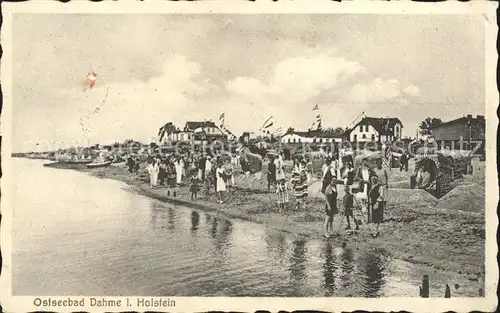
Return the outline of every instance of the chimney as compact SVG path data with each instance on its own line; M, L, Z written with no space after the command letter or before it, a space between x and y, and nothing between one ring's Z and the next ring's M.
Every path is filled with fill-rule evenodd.
M470 114L468 114L467 117L467 119L472 119L472 115Z

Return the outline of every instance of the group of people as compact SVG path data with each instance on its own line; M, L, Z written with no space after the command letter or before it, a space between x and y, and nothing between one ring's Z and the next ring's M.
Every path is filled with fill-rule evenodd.
M179 156L173 156L169 157L149 157L148 162L147 171L149 175L150 188L154 189L160 186L168 186L169 188L173 188L180 185L186 175L185 162L183 158Z
M223 203L224 192L234 184L233 169L234 158L230 157L228 158L221 155L213 157L207 153L203 153L198 155L190 154L185 156L175 155L167 157L155 157L149 156L146 169L149 177L150 188L154 189L160 186L166 186L170 188L178 187L184 182L190 179L190 184L191 200L197 199L198 192L204 187L207 195L213 186L217 195L217 203ZM136 164L134 160L129 161L129 171L133 172Z
M334 217L339 214L337 186L343 186L345 192L342 201L343 208L342 221L345 216L347 222L346 230L352 229L351 220L355 230L359 229L360 221L355 216L356 209L360 209L361 216L368 212L368 223L376 224L375 229L370 229L374 237L379 236L379 226L383 219L383 212L386 202L388 186L388 173L381 159L377 160L377 168L371 169L365 160L356 171L351 160L338 161L329 156L322 168L322 191L325 201L325 210L324 235L329 238L332 234ZM170 188L177 187L184 181L190 178L190 184L191 200L196 200L198 193L204 186L206 195L210 193L211 187L215 190L218 203L224 203L224 195L228 188L234 185L234 172L235 158L227 155L211 155L204 153L196 155L161 157L149 157L147 169L151 189L166 185ZM284 211L289 201L289 189L285 175L285 166L282 153L268 154L267 183L268 190L275 186L279 213ZM293 165L290 182L295 198L295 208L299 211L304 205L308 196L308 186L311 182L310 174L307 169L307 160L299 155L293 159ZM134 172L138 161L129 159L129 171ZM343 164L341 169L338 164Z
M337 176L338 171L332 163L332 159L328 158L323 166L322 177L322 190L325 200L325 211L326 215L324 225L324 236L328 238L332 235L334 216L340 213L337 205L338 197L337 185L343 185L345 193L342 200L343 208L343 216L347 221L346 229L351 230L351 218L355 226L355 230L359 230L359 222L354 215L355 209L360 209L360 213L362 217L365 210L368 214L368 222L376 225L374 230L371 228L373 238L379 236L379 227L383 219L384 208L386 203L388 187L388 172L381 159L377 160L377 165L375 169L371 169L365 160L355 174L352 163L348 162L345 168L340 172L343 173L340 180Z

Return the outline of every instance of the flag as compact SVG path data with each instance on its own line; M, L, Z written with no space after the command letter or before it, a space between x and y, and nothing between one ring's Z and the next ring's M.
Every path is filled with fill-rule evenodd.
M273 116L272 116L268 118L264 123L261 129L267 128L273 125L273 120L272 122Z
M222 113L219 118L219 119L221 122L221 126L224 125L225 117L225 113Z
M87 76L83 83L83 91L85 91L88 89L93 89L94 86L97 78L97 74L94 72L90 72Z
M318 104L316 104L313 109L313 111L319 110L319 108Z

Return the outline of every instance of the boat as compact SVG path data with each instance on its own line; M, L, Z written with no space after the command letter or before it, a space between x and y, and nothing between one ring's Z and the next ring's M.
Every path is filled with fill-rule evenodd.
M88 164L93 162L93 160L89 159L79 159L77 160L71 160L61 161L61 163L78 164Z
M112 161L102 161L104 162L99 162L91 163L87 164L87 168L96 168L107 167L111 165L112 163Z

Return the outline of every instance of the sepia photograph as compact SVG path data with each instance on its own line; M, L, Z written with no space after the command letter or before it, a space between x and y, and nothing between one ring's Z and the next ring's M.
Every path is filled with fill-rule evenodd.
M495 309L498 271L495 265L498 191L495 160L498 97L495 85L496 52L493 47L497 32L493 5L463 6L392 6L388 13L380 9L300 10L298 6L216 10L217 6L183 6L120 10L117 6L71 5L68 10L53 4L40 13L34 5L3 5L5 22L2 26L2 88L5 105L2 114L2 270L0 299L5 309L66 311L145 310L187 312L211 308L249 310L272 308L341 310L346 309L404 309L404 299L424 304L409 311L444 308ZM373 298L383 299L381 303L363 302ZM260 298L271 298L269 308Z

